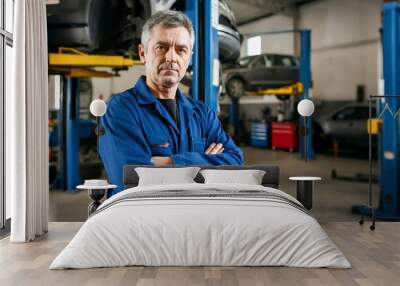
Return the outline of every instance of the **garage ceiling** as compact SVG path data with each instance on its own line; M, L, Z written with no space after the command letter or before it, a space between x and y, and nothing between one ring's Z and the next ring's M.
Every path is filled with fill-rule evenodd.
M239 0L226 0L234 12L238 25L242 25L256 20L265 17L280 13L292 15L298 6L307 3L312 2L318 0L245 0L247 1Z

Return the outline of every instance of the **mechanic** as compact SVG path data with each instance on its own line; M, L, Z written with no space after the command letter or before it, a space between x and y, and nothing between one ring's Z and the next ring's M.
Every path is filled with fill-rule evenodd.
M175 11L162 11L154 14L148 19L143 28L139 48L140 60L144 63L146 76L142 76L131 89L111 97L108 103L108 110L101 120L106 133L100 137L99 148L100 155L105 167L109 180L118 186L111 195L123 190L123 165L130 164L163 166L168 165L241 165L243 161L242 151L238 148L230 137L225 133L215 112L199 101L194 100L184 95L178 88L179 84L188 68L194 43L194 32L190 19L181 12Z

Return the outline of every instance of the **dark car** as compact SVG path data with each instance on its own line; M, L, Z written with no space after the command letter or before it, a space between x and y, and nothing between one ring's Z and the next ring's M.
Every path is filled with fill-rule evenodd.
M87 52L96 52L104 54L110 53L117 54L128 54L136 55L137 51L137 46L140 42L141 29L145 21L152 13L152 1L144 0L131 0L121 1L99 0L69 0L61 1L55 5L47 5L48 42L50 51L56 51L58 47L74 47Z
M224 68L223 73L223 80L226 85L226 93L233 98L237 98L243 95L247 91L254 91L271 88L277 88L294 84L299 80L299 66L297 58L291 55L275 54L260 54L262 55L250 56L241 58L234 66Z
M232 10L225 0L219 0L219 24L217 28L218 32L219 56L220 61L224 63L224 62L235 61L239 58L240 54L241 44L243 37L238 31L236 25L236 19Z
M74 47L85 51L106 54L126 54L137 58L137 48L140 41L142 28L146 20L154 13L158 11L171 9L185 11L185 1L181 0L122 0L118 1L104 0L64 0L55 5L47 5L47 12L48 34L49 51L55 51L60 47ZM236 27L236 21L232 11L225 0L219 0L219 24L217 28L219 40L219 52L221 62L230 61L235 61L240 55L241 36Z
M314 118L315 149L318 151L323 151L332 146L334 142L338 143L340 149L357 149L361 151L365 151L368 150L369 144L369 136L367 131L367 127L369 116L369 107L367 103L349 103L338 107L317 107L316 110L320 109ZM376 117L376 109L373 105L372 110L372 118ZM373 148L376 149L376 140L373 140Z

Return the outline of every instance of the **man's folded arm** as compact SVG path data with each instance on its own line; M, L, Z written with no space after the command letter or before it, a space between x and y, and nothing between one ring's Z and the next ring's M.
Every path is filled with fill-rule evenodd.
M203 153L195 152L185 152L182 154L176 154L171 156L174 165L242 165L242 154L233 152L227 153L225 150L223 153L217 154L208 155Z
M180 165L243 165L243 154L240 148L238 148L228 134L224 131L218 118L215 112L203 105L204 110L202 111L206 114L204 123L206 127L206 148L213 143L220 143L223 145L224 151L218 154L208 154L197 152L185 152L182 154L176 154L171 157L173 164Z

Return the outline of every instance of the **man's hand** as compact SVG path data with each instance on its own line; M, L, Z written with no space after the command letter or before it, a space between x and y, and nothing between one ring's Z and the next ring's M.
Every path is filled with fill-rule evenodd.
M156 166L161 166L172 165L172 158L170 157L159 156L155 156L151 158L151 162ZM219 144L213 143L206 149L205 154L210 155L223 153L224 150L223 145L224 144L218 143Z
M161 166L170 165L172 164L172 160L171 157L155 156L151 158L151 162L156 166Z
M218 144L214 143L212 143L207 149L205 152L205 154L209 155L218 154L222 153L224 151L223 144L219 143Z

